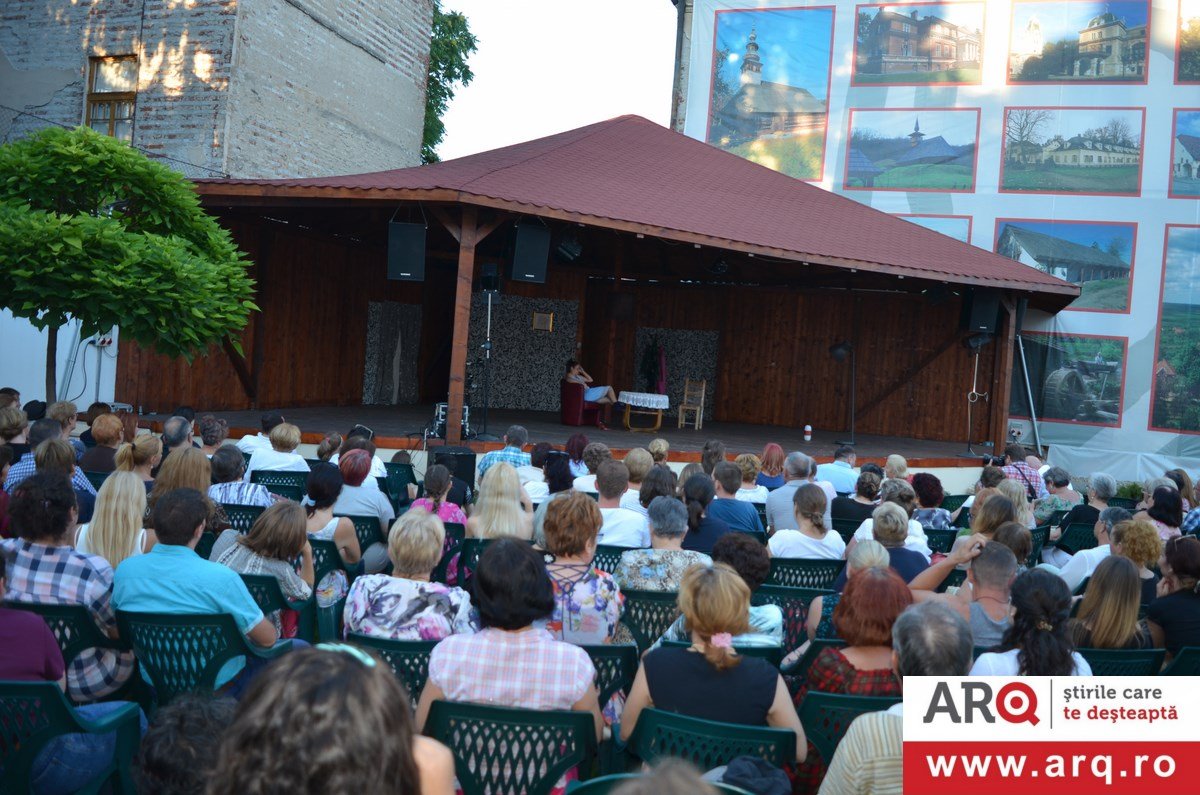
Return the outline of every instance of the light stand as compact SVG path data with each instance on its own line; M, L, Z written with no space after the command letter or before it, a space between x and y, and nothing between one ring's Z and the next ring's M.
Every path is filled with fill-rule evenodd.
M848 355L850 362L849 420L849 440L837 440L838 445L854 447L856 443L855 421L856 417L856 360L854 346L848 341L844 341L829 347L829 353L837 363L844 362Z
M474 438L478 441L499 441L499 437L488 433L488 412L490 400L490 363L492 347L491 334L493 297L496 290L484 290L487 301L486 332L485 341L481 347L484 352L483 365L484 374L483 379L482 429Z
M989 400L989 393L978 393L977 388L980 349L991 342L993 338L991 334L979 333L963 340L963 344L970 350L974 352L974 368L972 386L967 396L967 432L966 436L967 444L965 452L958 453L958 457L980 458L984 455L972 449L973 406L980 399ZM990 442L981 444L990 445Z

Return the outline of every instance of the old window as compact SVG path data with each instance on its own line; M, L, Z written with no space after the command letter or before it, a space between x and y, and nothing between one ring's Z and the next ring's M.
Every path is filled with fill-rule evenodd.
M135 56L117 56L113 57L98 57L90 59L89 67L87 105L87 125L97 131L126 142L132 141L134 109L137 83L137 60Z

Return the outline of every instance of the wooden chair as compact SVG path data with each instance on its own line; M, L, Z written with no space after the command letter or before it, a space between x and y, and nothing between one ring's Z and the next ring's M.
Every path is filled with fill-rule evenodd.
M678 428L684 428L688 423L687 416L690 411L694 414L691 421L692 427L697 430L701 430L703 426L706 386L706 378L695 381L686 377L683 397L678 408Z

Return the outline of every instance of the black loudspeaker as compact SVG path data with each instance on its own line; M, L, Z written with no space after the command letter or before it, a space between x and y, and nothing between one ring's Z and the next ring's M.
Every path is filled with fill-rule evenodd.
M546 276L551 235L548 227L538 223L527 223L517 225L511 276L514 281L541 283L546 282Z
M463 480L474 488L476 467L476 455L470 448L454 446L430 447L427 454L432 457L432 463L446 466L453 475Z
M426 228L425 224L390 221L388 231L387 278L391 280L423 281L425 270L425 252Z
M498 292L500 288L499 271L497 264L493 262L484 262L481 269L480 289L486 292Z
M994 290L978 289L970 289L964 294L960 319L960 329L972 333L981 333L996 334L1000 304L1000 293Z

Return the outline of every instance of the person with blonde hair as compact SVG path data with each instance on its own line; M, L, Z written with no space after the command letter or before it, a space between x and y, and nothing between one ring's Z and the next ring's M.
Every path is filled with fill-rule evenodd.
M796 760L803 761L807 754L807 739L784 681L775 667L761 659L739 655L733 647L732 637L749 631L750 588L732 567L719 562L710 566L693 566L683 576L678 601L693 642L689 648L661 647L645 654L627 699L620 724L621 739L631 738L643 709L656 708L706 720L793 730L796 736Z
M1110 534L1112 553L1130 559L1138 569L1141 593L1141 605L1146 608L1157 596L1156 591L1160 576L1150 568L1156 566L1162 553L1164 544L1155 527L1148 520L1132 519L1115 524Z
M114 472L106 478L99 491L91 522L78 527L75 539L75 547L80 553L96 555L105 559L115 570L124 559L147 553L156 543L154 532L143 528L147 502L146 491L139 477L131 472Z
M958 535L960 539L974 535L981 535L990 539L997 528L1003 524L1015 521L1023 526L1028 528L1028 522L1020 520L1013 501L998 492L983 499L977 501L971 515L970 527L962 530Z
M1014 514L1012 521L1016 521L1032 529L1037 526L1032 504L1030 502L1024 485L1017 481L1006 478L996 487L1001 496L1005 497L1012 503ZM1052 533L1051 539L1056 538Z
M295 425L284 422L272 428L268 435L271 447L262 447L255 450L247 464L244 478L245 482L252 482L253 471L282 471L307 473L311 469L304 458L295 452L301 441L301 430Z
M78 459L86 450L85 445L79 440L72 437L78 423L78 408L75 403L68 401L58 401L47 405L45 417L58 422L62 429L62 439L70 444Z
M874 510L872 518L872 530L875 540L887 550L889 557L889 564L907 584L928 567L928 560L919 552L906 546L909 529L909 515L898 505L891 502L885 502Z
M477 632L478 625L471 608L470 596L460 588L430 581L431 574L442 557L446 529L438 516L418 507L409 509L394 522L388 536L388 554L392 564L392 574L376 574L359 577L354 582L347 597L344 616L345 632L398 640L441 640L453 634Z
M927 564L931 558L932 554L925 531L920 522L913 518L917 505L916 493L911 484L904 480L894 479L883 480L880 489L880 505L891 504L899 508L906 518L907 533L902 546L919 553ZM849 546L861 541L876 537L874 531L874 518L878 509L872 509L871 517L864 520L856 530Z
M764 486L757 484L758 475L761 471L761 460L754 454L741 454L734 459L733 463L739 470L741 477L741 484L735 495L736 499L748 502L765 504L770 491Z
M214 545L210 557L212 561L226 566L243 575L266 575L276 579L285 598L294 601L306 601L313 595L314 565L312 548L306 533L306 512L298 503L284 499L264 510L245 535L232 528L223 531ZM285 619L279 610L267 615L279 636L285 638L295 637L297 630L294 612ZM293 563L296 559L300 560L299 573Z
M465 532L469 537L491 539L505 537L515 537L530 541L533 533L533 514L532 507L520 484L516 470L511 464L501 461L490 467L480 486L474 512L468 519Z
M155 479L152 473L162 460L162 441L152 434L139 434L119 446L114 458L116 471L128 471L138 475L148 493L153 489Z
M1072 627L1073 643L1078 648L1117 649L1142 649L1152 647L1153 643L1146 625L1139 618L1141 590L1137 567L1128 559L1118 555L1104 558L1093 572Z
M94 418L90 425L90 432L95 444L85 452L79 461L79 465L85 472L108 473L116 470L116 452L124 437L124 428L119 418L113 413L103 413Z
M626 491L621 498L620 507L637 512L644 517L647 515L646 510L640 503L640 488L646 476L654 465L653 459L650 453L642 448L633 448L626 455L623 462L628 472L628 485Z
M903 456L896 454L892 454L886 457L884 468L885 479L909 480L907 461Z
M670 448L669 443L666 439L660 437L652 440L647 446L648 453L650 453L655 464L662 464L666 463Z
M770 538L768 545L772 556L780 558L806 558L841 559L845 553L846 545L841 535L825 525L826 495L820 487L809 482L795 490L793 497L794 514L798 529L779 530Z
M22 454L28 451L25 439L29 429L28 414L16 406L0 407L0 443L14 448L15 453Z
M194 489L200 492L206 502L209 512L205 527L206 532L217 532L222 529L225 522L223 510L206 495L211 482L211 462L198 448L190 447L177 448L173 454L164 459L148 497L148 520L146 526L153 529L153 517L154 507L165 494L181 488Z

